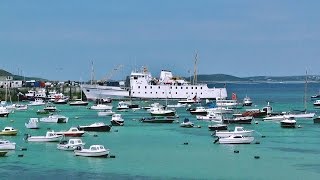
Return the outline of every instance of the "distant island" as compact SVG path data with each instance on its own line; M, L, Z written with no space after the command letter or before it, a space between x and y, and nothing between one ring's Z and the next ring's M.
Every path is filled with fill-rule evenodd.
M2 69L0 69L0 77L8 76L12 76L14 80L18 80L27 81L31 80L42 81L47 81L49 80L37 77L27 77L16 75L13 74L9 72Z
M262 76L242 77L238 77L230 75L224 74L211 74L209 75L205 74L201 74L197 76L198 83L199 82L207 83L220 82L305 82L306 77L305 75L293 76ZM0 69L0 76L13 76L14 81L15 80L25 80L48 81L47 79L36 77L25 77L13 74L4 70ZM307 78L309 82L320 82L320 75L308 75ZM193 81L193 76L189 77L182 77L188 80Z

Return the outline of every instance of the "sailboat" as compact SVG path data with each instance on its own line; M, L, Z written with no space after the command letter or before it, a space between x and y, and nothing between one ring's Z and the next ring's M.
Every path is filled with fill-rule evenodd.
M83 96L82 87L80 84L81 89L80 90L81 98L69 103L70 106L87 106L88 105L88 101L83 101Z
M306 70L305 88L304 89L304 110L300 111L300 113L291 113L284 115L286 118L313 118L315 115L315 113L308 113L307 110L307 87L308 81L307 77L308 75Z

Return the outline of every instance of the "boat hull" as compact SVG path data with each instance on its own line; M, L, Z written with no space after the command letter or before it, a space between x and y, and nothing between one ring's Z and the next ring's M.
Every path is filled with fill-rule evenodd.
M120 121L112 120L110 121L112 126L123 126L124 125L124 121Z
M87 131L102 132L109 132L111 130L111 126L107 125L103 126L94 127L84 126L79 126L78 129L82 131L83 129L83 131Z
M208 127L210 131L223 130L227 130L228 128L228 126L226 125L221 125L223 124L219 125L209 125Z
M84 152L77 150L74 151L74 152L76 156L92 157L107 157L109 155L109 151L95 152Z
M254 141L254 137L243 137L245 138L237 139L223 138L219 138L219 141L217 141L221 144L249 144L253 142Z
M61 135L54 137L49 137L51 138L47 137L32 136L27 138L27 141L30 142L59 142L61 140L62 136Z

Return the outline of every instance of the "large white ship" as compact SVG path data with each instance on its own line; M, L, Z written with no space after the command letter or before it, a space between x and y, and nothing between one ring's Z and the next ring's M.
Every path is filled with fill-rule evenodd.
M126 87L122 86L117 87L100 85L82 85L83 91L88 99L93 100L100 98L105 98L109 97L114 99L121 98L129 98L154 99L180 99L195 98L206 99L227 98L227 92L226 88L208 88L207 84L192 84L186 80L174 77L171 71L163 70L161 71L159 79L152 77L150 72L144 67L140 72L132 72L130 76L130 87Z

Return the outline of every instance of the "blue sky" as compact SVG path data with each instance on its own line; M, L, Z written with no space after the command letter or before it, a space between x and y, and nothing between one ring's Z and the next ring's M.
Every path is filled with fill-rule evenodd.
M199 53L198 70L199 74L209 74L222 73L242 77L260 75L274 76L283 75L303 75L306 69L312 74L320 74L320 13L318 13L320 1L312 0L307 1L289 0L163 0L89 0L85 1L77 0L60 1L38 0L22 1L8 0L0 2L0 67L13 73L46 78L54 80L77 80L81 78L86 80L90 78L91 60L94 64L96 78L101 79L111 72L116 66L123 65L122 69L114 73L111 79L120 79L127 75L134 69L143 66L147 66L154 76L159 76L160 69L171 69L176 75L187 76L189 69L193 69L195 51Z

